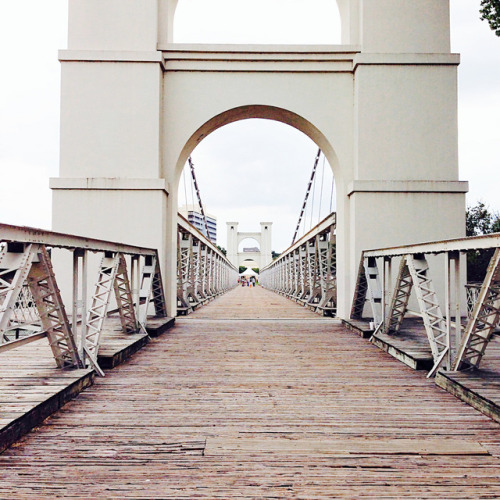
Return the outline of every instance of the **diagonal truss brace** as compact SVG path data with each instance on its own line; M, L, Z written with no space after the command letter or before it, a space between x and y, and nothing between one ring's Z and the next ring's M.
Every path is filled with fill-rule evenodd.
M494 331L500 320L500 249L497 248L489 264L486 276L481 289L471 317L467 325L464 336L453 365L453 370L459 370L472 367L478 368Z
M137 333L138 327L131 289L127 269L125 258L122 254L118 254L118 258L119 262L115 279L113 284L116 301L118 307L122 329L126 333Z
M138 319L143 328L145 328L149 306L152 297L156 316L161 317L166 317L166 312L165 297L161 275L160 268L156 257L150 256L146 256L144 265L142 270L140 291L139 296L139 308Z
M3 244L0 249L0 346L5 340L5 333L11 325L17 301L21 293L23 286L26 282L34 258L36 254L33 244L18 249L15 252L9 251L8 244Z
M328 233L322 237L318 236L316 239L318 250L319 278L321 290L321 297L318 305L318 309L330 309L334 314L336 311L337 287L336 274L336 246L330 241Z
M104 321L106 317L112 291L114 291L118 307L123 331L130 333L134 333L138 330L131 291L127 273L126 261L123 254L107 252L102 259L97 282L91 305L88 312L87 321L87 332L85 345L87 350L93 358L97 358Z
M382 321L382 291L377 263L376 259L372 257L363 258L359 268L355 294L351 316L354 319L362 319L363 311L366 301L370 303L374 322L378 326Z
M34 258L28 278L28 283L41 319L42 326L47 335L48 340L58 367L63 368L77 366L83 369L83 364L79 357L77 348L55 278L50 258L45 246L41 246L38 253L38 258Z
M391 304L385 329L385 333L390 334L394 334L399 332L408 307L409 300L413 286L413 281L406 260L404 256L401 260L399 271L396 281L396 285L391 303Z
M13 245L10 252L8 244L3 246L0 255L0 331L2 340L5 331L8 327L18 298L24 285L28 285L42 324L42 328L49 341L58 368L79 367L84 367L78 353L77 348L56 281L49 255L44 245Z
M413 283L419 306L435 363L442 359L443 353L449 349L449 341L446 323L440 307L438 297L429 274L429 265L424 255L407 255L406 261Z
M353 319L362 319L367 295L367 290L368 284L366 279L366 275L364 269L364 259L362 258L358 269L356 286L355 287L355 292L350 317Z

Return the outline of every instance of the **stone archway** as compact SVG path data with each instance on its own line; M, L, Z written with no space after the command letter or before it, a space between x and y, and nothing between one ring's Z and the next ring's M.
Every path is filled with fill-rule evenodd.
M239 222L227 222L227 258L237 268L243 265L246 260L257 264L251 267L263 268L272 262L272 222L260 222L261 232L240 232L238 229ZM245 241L253 241L258 244L258 249L251 251L240 250L240 244Z

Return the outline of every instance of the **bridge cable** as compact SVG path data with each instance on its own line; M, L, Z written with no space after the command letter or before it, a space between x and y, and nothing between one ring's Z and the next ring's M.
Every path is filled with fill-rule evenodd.
M207 238L210 239L207 218L202 204L201 197L195 173L194 165L191 156L190 158L189 156L188 161L191 171L192 178L199 204L201 213L203 217L206 233Z
M333 203L334 188L335 182L335 178L333 174L332 176L332 185L330 199L330 205L329 214L331 214L332 213Z
M192 176L192 171L191 174L191 180L190 184L191 198L191 205L193 209L194 211L195 209L195 205L194 188L194 184Z
M299 217L298 223L292 240L292 245L295 243L306 207L308 199L315 176L321 153L321 149L319 147L315 160L312 172L311 177L308 184L304 201ZM305 229L305 224L304 226ZM304 222L305 223L305 219Z
M315 176L313 183L312 192L312 196L310 210L310 219L309 230L312 229L313 225L314 209L314 205L316 186L316 178Z
M320 193L320 198L318 216L318 224L321 220L321 212L323 193L324 180L325 172L325 164L326 158L324 155L323 159L322 172L321 186Z
M187 186L185 172L185 168L183 171L183 178L184 188L185 200L186 210L187 208L188 203L187 192Z

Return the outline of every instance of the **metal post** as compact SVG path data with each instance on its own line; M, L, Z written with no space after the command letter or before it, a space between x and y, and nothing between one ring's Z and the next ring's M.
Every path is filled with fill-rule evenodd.
M445 341L448 348L444 361L445 368L448 369L451 367L451 301L451 258L450 252L445 252L445 305L446 327L446 334Z
M458 252L455 257L455 268L454 272L455 284L455 343L457 351L462 341L462 330L461 319L462 315L461 298L461 261L463 254L462 252Z
M381 285L382 294L381 309L381 317L382 331L385 331L386 319L386 290L387 286L386 277L386 259L382 256L382 262Z
M81 274L82 278L82 291L81 314L81 345L82 353L81 355L84 366L86 366L86 353L87 345L86 341L87 337L88 329L86 318L87 318L88 306L87 294L88 290L88 251L83 249L82 258Z
M75 339L80 357L82 357L82 335L79 331L78 324L79 300L79 265L80 255L78 249L73 250L73 279L72 302L72 327L73 335Z
M140 318L140 312L139 314L140 304L140 289L141 285L140 278L140 255L133 255L131 258L131 277L132 295L133 301L135 305L135 313L137 318Z

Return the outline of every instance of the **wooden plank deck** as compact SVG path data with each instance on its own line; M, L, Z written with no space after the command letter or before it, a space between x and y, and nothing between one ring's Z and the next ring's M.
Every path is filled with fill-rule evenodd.
M175 322L175 318L166 318L148 317L146 328L147 333L124 334L122 330L119 318L116 315L106 318L103 334L103 341L98 353L98 363L102 369L112 369L122 363L136 352L147 345L151 337L158 337L174 326Z
M480 366L480 370L470 370L455 372L439 371L436 377L436 383L441 387L463 401L471 405L486 415L500 423L500 337L496 334L490 342Z
M57 370L47 339L43 339L38 341L4 353L0 357L0 452L38 425L94 382L94 371L90 369L80 370ZM103 369L112 369L123 362L148 343L149 337L145 334L126 335L121 331L119 318L107 318L103 332L103 339L98 358L98 362ZM169 318L161 320L151 319L151 329L158 335L173 325L173 320Z
M67 402L93 383L94 379L94 371L88 369L66 371L57 369L47 339L43 339L31 344L3 353L0 358L0 452L38 425L46 418L58 410Z
M500 423L500 337L497 333L491 341L481 364L481 370L450 372L440 370L435 379L437 385L496 421ZM372 343L413 369L430 371L434 364L432 354L422 320L417 318L406 318L403 323L401 331L396 335L390 335L379 333L372 338ZM368 328L368 322L364 322L349 320L348 328L354 331ZM452 349L455 353L454 334L451 335Z
M398 334L390 335L382 333L378 333L372 337L372 342L380 348L387 352L413 369L418 370L431 370L434 364L432 353L422 320L419 318L405 318L402 325L401 330Z
M0 498L242 498L447 498L496 498L500 496L500 426L438 387L421 374L405 366L338 324L261 289L238 288L176 323L168 335L152 340L149 345L74 399L42 425L0 456Z
M361 337L365 339L371 338L374 332L373 328L370 327L370 321L356 320L348 319L350 320L342 320L342 324L348 329L352 331Z
M148 344L150 338L146 333L126 334L122 331L119 318L112 317L106 320L103 332L103 341L98 353L98 360L99 366L103 369L112 369L122 363L136 352Z

